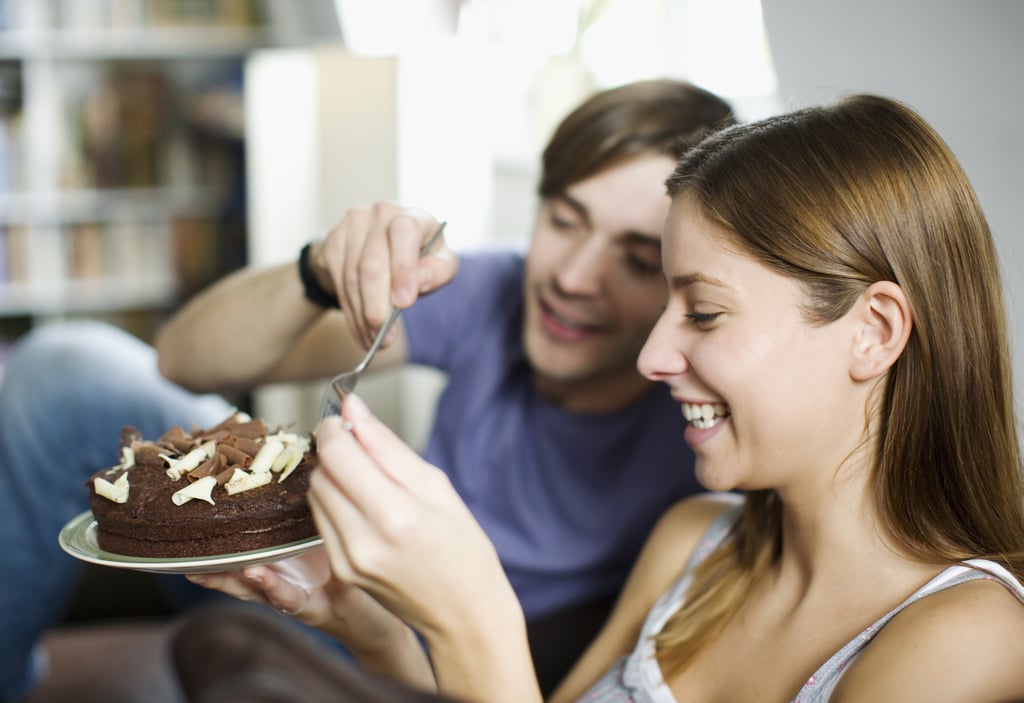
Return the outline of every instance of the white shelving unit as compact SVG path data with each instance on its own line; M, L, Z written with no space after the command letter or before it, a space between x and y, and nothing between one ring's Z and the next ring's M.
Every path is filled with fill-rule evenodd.
M140 311L167 312L188 290L182 269L209 268L199 259L222 243L202 240L220 236L217 224L244 173L231 173L229 141L242 153L241 68L247 53L268 43L253 0L0 0L0 99L4 100L0 121L0 323L19 318L28 326L74 314L115 315Z

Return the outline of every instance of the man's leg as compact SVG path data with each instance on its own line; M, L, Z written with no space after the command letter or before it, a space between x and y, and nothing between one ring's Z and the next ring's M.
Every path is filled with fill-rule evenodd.
M77 580L78 562L61 551L56 538L63 524L88 507L86 481L93 472L117 462L120 429L127 424L139 428L146 437L156 437L174 424L209 426L228 416L230 405L220 397L191 395L158 374L155 350L125 332L101 323L85 322L41 327L20 340L0 383L0 545L0 630L3 640L0 656L0 699L7 700L28 689L38 672L39 658L33 649L42 632L62 617Z

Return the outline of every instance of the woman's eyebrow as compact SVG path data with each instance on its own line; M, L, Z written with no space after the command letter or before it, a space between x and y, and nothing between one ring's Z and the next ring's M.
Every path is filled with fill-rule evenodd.
M721 280L705 274L697 272L698 273L692 273L674 276L669 281L671 289L676 291L684 289L698 283L702 283L716 286L724 288L731 288L728 284Z

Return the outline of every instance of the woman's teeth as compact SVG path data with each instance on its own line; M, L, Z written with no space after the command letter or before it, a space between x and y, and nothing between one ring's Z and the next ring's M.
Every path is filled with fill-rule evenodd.
M730 414L727 406L719 403L712 404L706 403L702 404L682 403L682 413L684 417L690 424L699 429L707 429L713 427Z

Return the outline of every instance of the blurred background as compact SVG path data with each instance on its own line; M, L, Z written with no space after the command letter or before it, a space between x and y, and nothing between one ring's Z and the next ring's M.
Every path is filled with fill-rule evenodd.
M686 78L729 99L745 121L856 90L880 92L911 104L940 131L963 162L981 197L1003 257L1015 339L1024 339L1024 205L1021 196L1024 143L1019 127L1024 109L1024 3L1017 0L835 0L825 3L808 0L0 0L0 370L6 348L32 327L80 317L105 318L147 340L164 317L199 289L240 266L289 260L351 206L385 198L423 207L449 222L446 236L459 248L524 246L532 222L539 153L557 120L592 91L652 76ZM365 388L378 410L414 444L421 438L440 379L420 370L405 370ZM309 428L318 403L319 386L267 388L237 401L271 420ZM1019 341L1015 358L1020 380L1024 357Z

